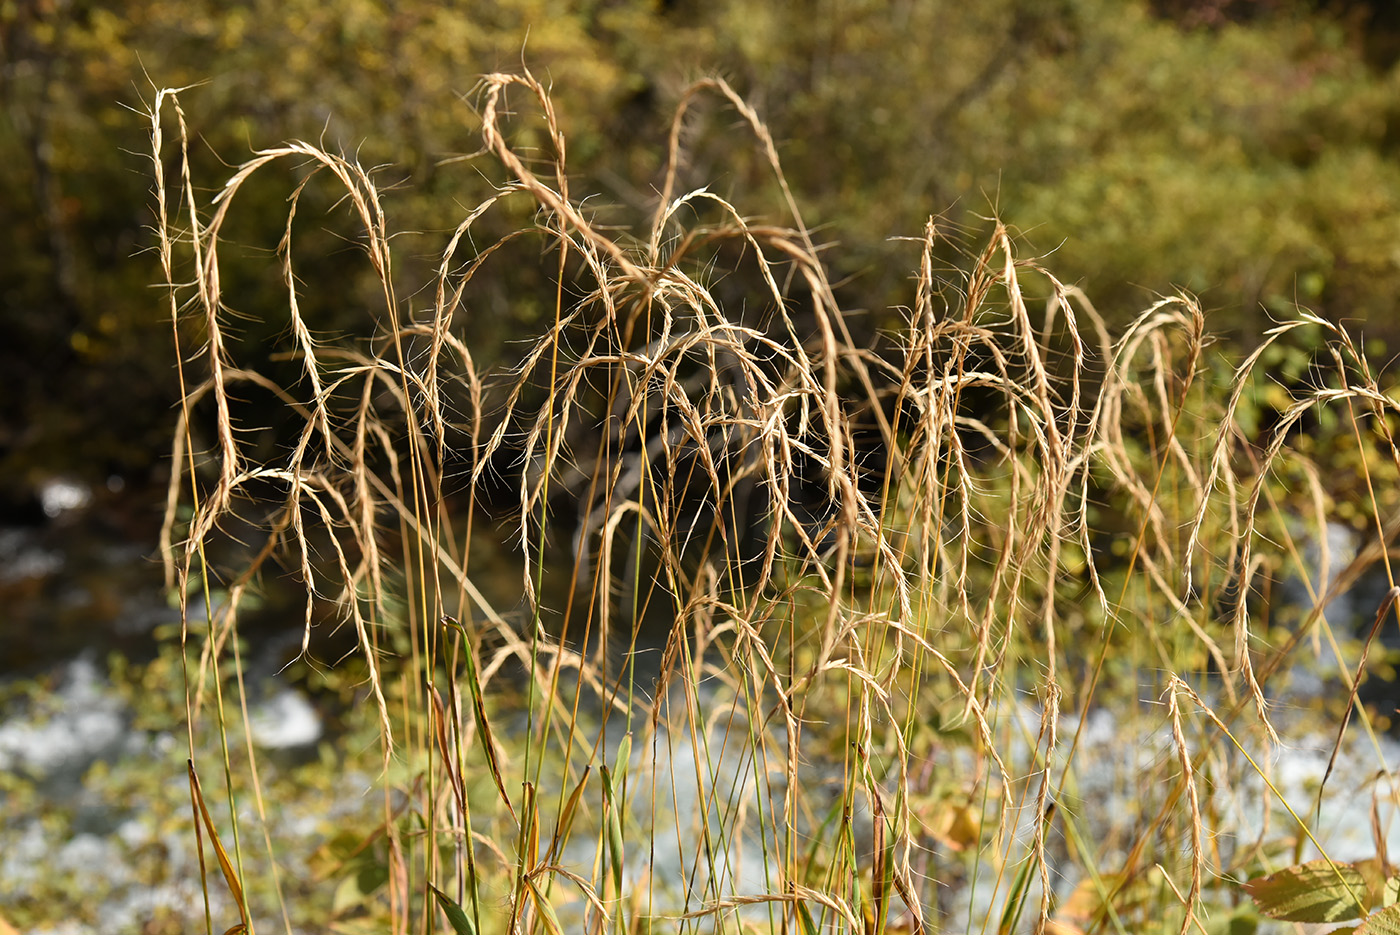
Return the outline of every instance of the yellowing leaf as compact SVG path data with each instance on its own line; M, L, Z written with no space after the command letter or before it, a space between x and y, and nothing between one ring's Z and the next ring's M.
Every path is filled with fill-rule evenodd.
M1366 883L1362 873L1352 866L1320 859L1281 870L1268 876L1249 881L1243 885L1263 914L1277 920L1310 923L1326 923L1358 918L1365 913L1360 901L1366 890Z
M222 873L239 912L241 921L239 925L232 928L230 932L240 929L247 930L249 924L244 893L241 882L225 849L218 835L217 829L207 807L192 759L187 761L188 774L191 796L199 817L209 837Z
M1400 935L1400 906L1392 906L1374 913L1366 918L1356 931L1356 935Z

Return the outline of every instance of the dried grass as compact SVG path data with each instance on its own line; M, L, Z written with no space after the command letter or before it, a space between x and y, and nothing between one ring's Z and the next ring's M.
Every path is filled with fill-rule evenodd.
M429 309L409 314L393 270L390 230L372 174L319 146L297 142L255 153L206 207L188 174L185 119L175 92L161 91L150 110L160 251L183 382L191 334L202 379L185 385L163 541L197 663L188 674L191 761L206 763L194 726L223 713L242 596L276 568L299 574L306 590L305 654L323 594L352 626L379 723L390 870L377 915L395 932L442 927L429 916L459 903L476 931L820 930L923 933L949 925L949 879L990 911L981 929L1187 931L1212 883L1262 859L1234 824L1201 787L1202 769L1227 790L1241 767L1217 746L1218 729L1265 753L1280 741L1265 685L1319 625L1327 599L1386 553L1379 538L1350 565L1281 649L1262 639L1249 593L1270 542L1299 528L1272 499L1271 473L1303 460L1287 444L1312 410L1361 404L1391 457L1395 406L1345 332L1307 313L1274 330L1236 372L1227 398L1207 379L1205 315L1190 296L1164 297L1136 317L1116 340L1087 297L1017 251L1000 223L953 290L938 265L939 229L930 219L903 328L875 347L857 345L761 119L722 79L703 80L684 95L671 128L662 195L637 240L599 226L570 194L565 149L546 89L529 74L486 76L478 90L485 149L513 180L468 213L441 254ZM224 224L250 178L276 162L297 166L280 256L288 343L305 379L282 387L232 355L219 277ZM509 198L535 202L554 317L507 372L481 367L457 328L505 241L472 247L475 224ZM319 334L301 313L292 233L302 193L326 175L341 192L381 291L369 343L348 347ZM677 196L685 121L706 94L733 108L772 169L787 220L760 224L706 188ZM1127 782L1138 814L1103 841L1095 803L1077 798L1088 714L1108 703L1126 737L1165 735L1175 754ZM1263 353L1305 323L1325 329L1332 380L1288 407L1257 449L1236 422ZM485 535L477 490L506 461L514 465L514 537L525 619L498 612L486 598L472 547ZM206 550L224 525L252 517L265 532L204 622L190 621L186 595L214 592ZM243 441L239 386L258 386L301 420L276 461L260 463ZM513 89L535 100L549 146L543 172L512 147L506 97ZM720 250L737 257L755 291L738 310L717 300L705 272ZM1191 875L1186 896L1144 906L1138 895L1153 873ZM165 110L176 112L183 175L176 187L163 178ZM1082 918L1060 912L1055 893L1082 877L1098 909ZM258 775L253 746L234 756L227 731L222 750L230 800L238 769ZM545 620L546 578L569 577L559 621ZM469 465L464 498L446 496L450 464ZM1399 527L1373 497L1374 526L1387 543ZM979 815L974 828L941 821L950 802ZM1115 554L1096 522L1122 520ZM722 220L686 227L701 202ZM639 664L639 640L665 644ZM665 639L641 631L660 618Z

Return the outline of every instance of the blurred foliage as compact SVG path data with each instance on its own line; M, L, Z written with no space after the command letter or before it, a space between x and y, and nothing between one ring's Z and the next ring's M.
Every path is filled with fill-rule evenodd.
M918 234L930 213L942 217L948 276L967 266L962 250L990 214L1002 216L1119 323L1157 292L1193 289L1215 313L1210 326L1253 345L1269 314L1298 301L1330 317L1366 321L1366 335L1394 339L1389 303L1400 285L1398 78L1386 38L1400 32L1377 4L987 0L823 0L809 4L679 0L508 1L480 3L140 0L114 5L86 0L4 0L0 9L0 305L9 327L2 354L8 390L0 404L0 488L60 469L91 475L150 472L166 445L176 393L151 246L147 128L139 113L159 86L203 85L187 97L197 180L221 180L256 149L294 138L319 139L375 167L401 235L395 260L401 295L414 306L451 228L505 178L490 159L462 159L480 144L472 90L480 73L528 68L549 80L569 149L572 193L611 223L637 225L660 182L668 120L688 80L718 70L752 100L771 127L806 222L841 245L828 253L848 307L867 310L866 328L893 327L887 307L911 301L907 274L916 249L888 240ZM378 287L353 245L358 236L332 187L311 188L296 229L304 313L323 328L359 333ZM283 285L273 255L285 225L287 184L260 178L227 232L246 252L223 270L228 305L247 317L243 341L261 342L285 329ZM708 184L750 212L778 211L763 155L718 105L700 101L691 112L680 191ZM550 302L549 286L531 269L475 283L466 335L480 361L509 358L509 338ZM482 222L478 243L532 226L534 202L524 199ZM544 139L533 102L518 99L517 146ZM539 245L526 237L508 246L537 261Z
M1265 320L1259 306L1275 310L1296 300L1331 315L1367 320L1389 310L1400 267L1393 249L1400 220L1392 201L1400 171L1394 161L1395 71L1370 68L1345 21L1278 8L1273 15L1211 29L1186 29L1133 3L1061 0L1053 4L828 3L803 26L791 20L751 23L748 42L727 53L784 142L785 167L805 201L819 207L808 220L829 225L854 248L835 260L876 283L904 267L879 261L881 239L911 233L926 213L943 211L955 230L993 212L1018 226L1064 277L1082 280L1091 296L1119 322L1153 293L1190 288L1218 312L1211 325L1251 339ZM742 13L736 3L730 22L735 35ZM882 288L864 299L890 298Z
M203 929L205 904L200 887L199 857L191 830L191 801L187 774L184 683L180 646L167 640L156 658L136 664L114 653L102 695L122 714L121 755L97 752L74 790L61 791L48 778L0 770L0 823L8 845L33 854L29 868L0 895L0 932L7 921L25 932L59 924L67 929L164 935ZM250 902L259 916L273 919L282 914L302 931L325 931L329 919L339 930L362 909L348 898L376 874L375 796L364 794L381 765L371 707L345 701L331 730L311 750L258 752L260 787L254 789L242 774L233 778L235 794L247 813L267 815L267 838L261 828L241 841ZM7 683L0 697L6 711L31 720L61 704L51 681ZM228 679L225 716L234 733L233 756L237 764L247 755L234 679ZM237 915L213 868L208 887L216 920ZM232 833L222 801L212 806L222 838L232 846ZM202 781L218 795L223 784L216 760L209 761ZM210 724L195 734L201 749L218 748L217 726ZM328 673L327 690L350 690L344 679ZM266 851L276 847L277 867Z

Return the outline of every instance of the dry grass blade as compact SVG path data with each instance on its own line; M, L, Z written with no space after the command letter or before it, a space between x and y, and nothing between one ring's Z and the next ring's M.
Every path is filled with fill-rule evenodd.
M188 774L191 803L197 814L197 825L208 835L223 877L240 916L240 924L228 930L229 932L240 931L252 935L253 930L247 907L243 886L223 845L204 798L193 762L188 760ZM201 851L201 865L204 858Z
M1180 782L1185 786L1190 812L1191 848L1192 857L1190 890L1183 902L1185 913L1179 935L1185 935L1194 921L1200 927L1196 917L1202 886L1204 861L1201 811L1194 770L1187 748L1180 715L1177 686L1186 686L1175 677L1168 689L1168 708L1174 743L1182 773Z
M1357 704L1357 700L1370 652L1388 612L1400 596L1400 587L1393 586L1387 592L1377 611L1375 619L1365 639L1355 672L1352 678L1346 707L1338 731L1337 739L1329 756L1326 768L1322 777L1317 794L1318 808L1320 810L1324 790L1335 766L1337 758L1341 750L1346 731Z
M465 679L472 704L473 715L477 728L477 736L486 761L487 769L503 804L515 821L520 821L505 786L505 779L495 738L486 709L485 697L471 646L468 642L462 657L466 671ZM444 624L460 627L458 623L450 618L444 617Z

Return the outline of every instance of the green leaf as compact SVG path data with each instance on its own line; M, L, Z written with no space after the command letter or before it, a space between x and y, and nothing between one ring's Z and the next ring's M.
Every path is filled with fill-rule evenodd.
M811 913L804 900L798 899L796 903L798 918L800 925L801 935L817 935L817 928Z
M1034 860L1027 860L1022 863L1004 907L1001 920L997 930L999 935L1007 935L1015 930L1021 914L1028 891Z
M1359 918L1365 913L1359 901L1366 888L1363 874L1350 865L1331 863L1323 858L1282 870L1268 876L1249 881L1243 885L1263 914L1276 920L1311 923L1327 923Z
M453 929L456 935L476 935L476 929L472 921L456 901L432 884L428 884L431 891L437 900Z
M616 798L611 773L605 765L600 770L605 796L605 816L608 834L609 855L616 892L621 895L624 860L623 838L619 803Z
M632 734L628 731L619 743L614 762L614 782L618 796L625 796L625 788L626 778L629 768L632 743Z

